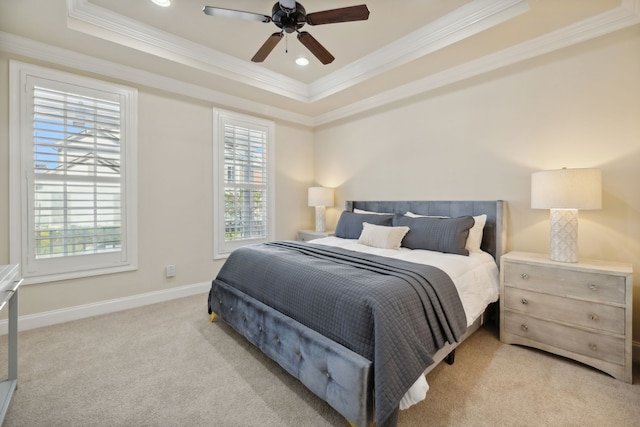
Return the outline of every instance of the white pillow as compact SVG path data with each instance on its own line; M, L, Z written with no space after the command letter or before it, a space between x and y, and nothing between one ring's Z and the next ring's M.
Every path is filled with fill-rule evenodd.
M353 213L362 214L366 214L385 215L393 215L393 213L384 213L369 211L368 211L355 208L353 209Z
M425 217L434 218L448 218L450 217L444 216L435 216L429 215L415 214L409 211L407 211L404 215L408 217L415 218Z
M469 230L469 234L466 243L465 248L471 252L473 251L475 252L480 251L483 235L483 231L486 221L487 217L486 213L481 215L473 217L475 222L473 227Z
M398 227L382 226L363 222L363 230L358 240L358 243L382 249L392 249L399 250L401 242L404 237L409 232L409 227L403 226Z
M483 235L483 230L486 222L487 216L486 214L481 214L483 215L474 216L474 225L469 231L465 247L469 252L476 251L474 252L480 251ZM444 216L429 216L425 215L415 214L411 212L406 212L405 216L414 218L423 217L448 218Z

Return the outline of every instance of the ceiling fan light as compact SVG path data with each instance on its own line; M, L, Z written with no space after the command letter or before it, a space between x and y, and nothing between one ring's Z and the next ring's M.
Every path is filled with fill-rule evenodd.
M295 11L296 9L296 1L294 0L280 0L279 3L280 3L280 7L284 9L286 11Z
M253 62L263 62L279 41L287 34L297 32L297 39L323 64L331 64L335 59L332 54L315 39L312 35L305 31L299 31L305 24L314 25L319 25L355 21L367 20L369 16L369 11L366 5L352 6L316 12L307 15L304 7L294 0L279 0L273 5L270 16L255 13L209 6L205 6L202 10L207 15L239 18L247 20L259 21L265 23L272 22L279 28L281 32L273 33L261 47L251 60Z
M303 67L308 65L310 60L305 57L298 57L295 61L297 65L301 66Z
M168 7L171 5L171 1L169 0L152 0L153 3L159 6L164 7Z

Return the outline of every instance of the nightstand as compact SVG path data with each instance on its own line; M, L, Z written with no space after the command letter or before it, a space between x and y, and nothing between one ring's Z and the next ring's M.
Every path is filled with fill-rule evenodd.
M301 241L310 241L316 239L333 235L333 232L329 231L323 231L325 232L320 231L310 230L299 230L298 233L298 240Z
M564 263L551 261L547 254L511 252L501 257L500 310L500 339L505 343L529 346L570 358L596 368L628 383L632 383L632 267L628 264L589 260L582 260L576 263Z

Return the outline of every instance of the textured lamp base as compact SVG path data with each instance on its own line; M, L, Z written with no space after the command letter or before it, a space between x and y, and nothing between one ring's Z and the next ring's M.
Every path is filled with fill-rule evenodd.
M565 262L578 262L578 210L574 209L550 209L550 259L554 261Z
M316 206L315 209L315 224L316 226L315 231L319 232L323 232L325 231L326 223L326 208L323 206Z

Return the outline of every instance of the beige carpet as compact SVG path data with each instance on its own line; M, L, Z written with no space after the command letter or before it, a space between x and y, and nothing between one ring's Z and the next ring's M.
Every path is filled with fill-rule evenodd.
M206 311L206 294L174 301L20 333L19 340L19 387L10 405L4 426L186 426L259 427L348 426L340 416L220 321L210 325ZM431 389L425 401L400 414L399 426L640 426L640 384L636 365L634 385L625 384L593 369L568 360L526 348L501 344L494 329L484 328L459 347L453 367L443 364L429 374L428 379ZM6 366L6 336L0 339L0 367Z

